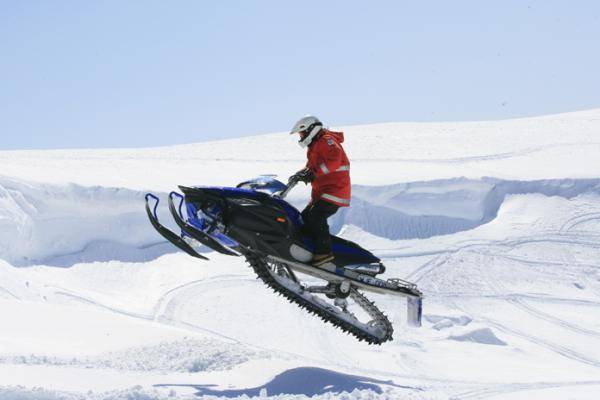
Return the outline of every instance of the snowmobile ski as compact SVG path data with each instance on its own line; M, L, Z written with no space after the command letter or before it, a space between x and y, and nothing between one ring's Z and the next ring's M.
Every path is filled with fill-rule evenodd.
M173 244L188 254L196 258L208 260L208 258L198 253L180 236L171 231L167 228L161 225L156 214L157 208L160 201L158 197L150 193L145 195L146 206L145 204L146 211L151 223L158 233L162 235L166 239ZM152 211L151 209L149 203L149 197L156 201Z

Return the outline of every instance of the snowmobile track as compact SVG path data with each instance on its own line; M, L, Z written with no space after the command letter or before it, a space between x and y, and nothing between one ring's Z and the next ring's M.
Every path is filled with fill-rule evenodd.
M386 325L386 334L382 339L371 335L342 320L337 319L323 310L304 299L275 280L269 272L265 262L258 256L251 254L245 254L247 261L261 280L275 292L284 296L288 301L296 303L300 307L315 315L319 316L323 321L328 322L345 332L352 334L361 341L365 341L370 344L375 344L379 345L392 339L393 328L388 318L380 311L374 307L370 307L369 313L381 321L385 321ZM355 301L366 303L372 306L374 304L357 292L354 292L359 296L352 296Z

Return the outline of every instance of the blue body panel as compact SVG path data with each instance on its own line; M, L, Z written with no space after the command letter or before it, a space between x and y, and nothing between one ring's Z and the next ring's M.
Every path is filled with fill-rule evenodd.
M204 232L208 234L222 244L228 247L235 247L239 245L236 241L230 238L217 230L210 230L211 226L209 222L205 218L201 217L202 213L199 213L194 204L186 202L186 210L188 217L188 223L197 229Z

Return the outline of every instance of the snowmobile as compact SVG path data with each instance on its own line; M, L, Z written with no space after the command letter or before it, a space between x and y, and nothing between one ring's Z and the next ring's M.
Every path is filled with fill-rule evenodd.
M380 259L355 243L332 235L332 250L335 257L333 261L318 267L310 265L314 246L311 238L303 233L301 213L284 199L297 183L285 184L271 176L263 176L239 184L235 187L179 187L183 194L171 192L168 197L169 211L182 233L177 234L162 225L156 216L160 199L152 193L145 194L146 211L153 226L164 238L193 257L208 260L200 251L203 245L221 254L244 257L257 275L266 285L296 304L357 338L370 344L380 344L392 339L393 327L389 319L361 292L368 292L405 297L407 301L407 321L410 326L421 326L422 294L415 285L400 279L382 279L377 276L386 270Z

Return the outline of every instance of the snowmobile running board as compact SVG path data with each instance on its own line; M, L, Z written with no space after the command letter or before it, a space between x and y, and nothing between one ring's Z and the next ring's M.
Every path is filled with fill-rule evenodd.
M148 192L145 197L146 206L145 204L146 211L151 223L158 233L170 242L188 254L196 258L207 260L209 259L195 251L184 239L160 224L156 213L159 202L160 201L158 197ZM149 198L151 198L156 202L152 210L150 209Z
M417 290L415 285L398 280L389 280L385 281L368 275L346 270L337 267L331 263L327 263L318 267L313 266L273 256L267 256L268 259L286 264L293 268L298 270L303 273L332 282L342 282L349 279L354 285L368 291L381 294L392 294L412 298L421 298L421 293Z
M386 281L367 275L338 268L334 265L330 263L317 267L273 256L267 256L267 259L287 265L291 268L311 276L331 282L340 283L346 281L350 281L353 285L366 291L382 294L402 296L407 298L407 324L413 327L421 327L422 309L422 294L414 284L398 279L390 279Z

